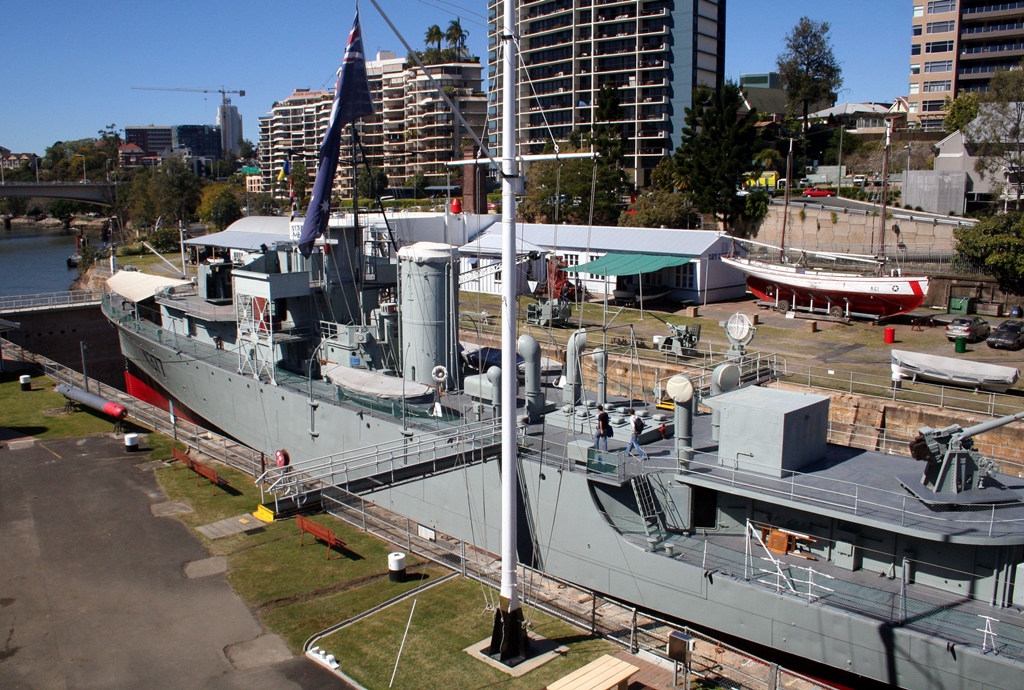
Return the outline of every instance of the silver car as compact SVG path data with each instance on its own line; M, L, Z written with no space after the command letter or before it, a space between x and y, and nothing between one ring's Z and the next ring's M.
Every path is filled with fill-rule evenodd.
M963 316L954 318L950 324L946 326L945 331L946 336L949 341L953 341L958 337L964 337L970 342L979 342L986 339L990 333L991 329L989 323L980 317L974 316Z

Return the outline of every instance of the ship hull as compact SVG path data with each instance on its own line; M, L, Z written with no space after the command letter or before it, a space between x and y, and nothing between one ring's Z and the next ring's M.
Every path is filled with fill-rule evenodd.
M745 259L725 257L721 260L747 274L747 288L759 299L788 307L830 312L837 316L850 315L883 318L909 312L921 306L927 294L928 278L921 276L867 276L776 265Z

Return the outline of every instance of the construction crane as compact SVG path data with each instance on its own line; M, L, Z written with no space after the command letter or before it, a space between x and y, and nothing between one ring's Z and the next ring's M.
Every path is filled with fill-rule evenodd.
M213 89L169 87L132 87L133 90L153 90L183 92L202 93L206 94L213 93L220 93L222 97L222 106L225 110L221 111L226 113L226 107L231 104L228 94L237 94L240 98L245 96L245 90L230 90L225 88ZM222 121L221 137L222 151L236 150L235 146L227 141L228 134L227 129Z

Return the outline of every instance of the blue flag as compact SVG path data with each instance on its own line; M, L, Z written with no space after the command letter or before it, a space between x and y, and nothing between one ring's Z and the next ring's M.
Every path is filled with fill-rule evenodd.
M310 256L315 241L326 228L330 213L331 194L338 163L342 129L348 124L364 116L374 113L365 66L357 7L355 19L348 38L348 42L338 79L328 128L319 152L319 165L309 206L306 213L299 241L300 252L306 257Z

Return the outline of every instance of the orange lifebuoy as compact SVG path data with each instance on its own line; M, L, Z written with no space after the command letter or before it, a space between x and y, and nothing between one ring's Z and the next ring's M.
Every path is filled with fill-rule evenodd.
M280 449L275 452L277 467L286 467L290 461L290 457L286 449Z

